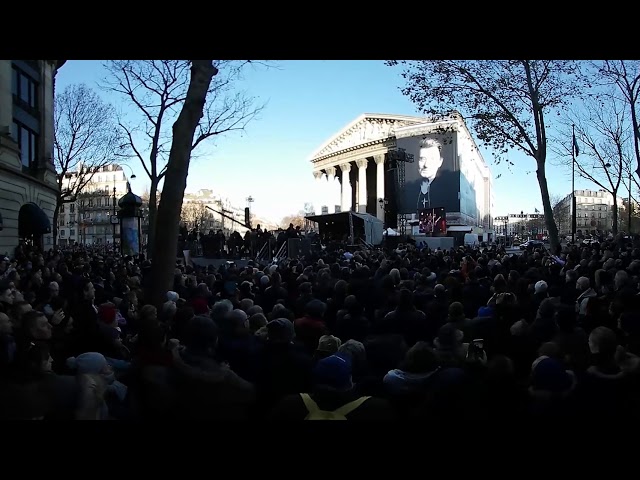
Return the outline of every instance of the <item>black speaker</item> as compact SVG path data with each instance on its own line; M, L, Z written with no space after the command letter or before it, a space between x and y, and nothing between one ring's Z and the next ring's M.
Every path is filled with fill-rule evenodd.
M250 210L247 206L244 211L245 221L245 225L247 228L251 228L250 214Z
M301 255L303 256L307 256L311 254L311 239L307 238L302 238L301 240L300 238L301 250Z
M301 239L299 238L293 238L288 240L288 257L291 258L296 258L300 256L302 251L301 244Z

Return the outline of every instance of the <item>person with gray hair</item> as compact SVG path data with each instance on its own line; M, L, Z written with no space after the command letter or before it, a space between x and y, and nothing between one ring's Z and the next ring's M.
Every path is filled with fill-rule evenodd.
M364 344L356 340L350 339L340 346L338 350L339 353L347 355L351 358L352 366L352 374L354 382L357 383L368 374L366 350Z
M590 299L597 297L597 292L591 287L589 278L583 276L577 279L576 285L579 295L576 301L576 312L581 316L586 316L588 304Z
M249 329L249 324L248 317L245 311L240 309L235 309L228 313L227 318L231 325L234 331L238 329Z
M264 314L263 308L259 305L254 305L247 310L247 315L250 317L256 314Z
M255 313L249 317L249 327L251 331L255 334L256 333L267 325L267 321L266 317L263 313L259 312Z
M247 313L248 313L249 309L253 307L254 305L254 301L249 298L245 298L241 300L239 305L240 309L241 310Z
M171 322L173 319L177 311L177 306L174 302L169 300L164 303L161 310L161 317L164 322Z
M55 298L59 295L60 289L59 284L55 281L51 281L48 286L48 290L51 298Z
M221 300L216 302L212 307L210 315L213 320L217 323L223 320L233 309L233 305L230 300L224 299L226 300Z

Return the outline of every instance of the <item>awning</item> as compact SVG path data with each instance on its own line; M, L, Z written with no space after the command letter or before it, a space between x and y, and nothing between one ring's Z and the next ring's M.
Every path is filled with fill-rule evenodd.
M38 236L51 232L51 224L49 219L44 211L39 206L31 202L26 204L25 204L20 208L18 222L18 229L19 237L23 238L28 237L33 235Z

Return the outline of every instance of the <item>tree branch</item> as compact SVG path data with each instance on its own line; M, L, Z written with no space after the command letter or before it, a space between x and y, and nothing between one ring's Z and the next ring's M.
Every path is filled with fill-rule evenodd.
M60 190L57 201L58 205L73 202L91 180L97 170L112 163L120 144L120 138L115 123L115 112L112 106L102 101L96 93L84 84L68 86L62 93L56 96L54 107L54 163L57 173L57 179Z

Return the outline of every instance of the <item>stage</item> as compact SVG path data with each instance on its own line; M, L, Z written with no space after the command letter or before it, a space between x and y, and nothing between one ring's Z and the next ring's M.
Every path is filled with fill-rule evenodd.
M227 263L229 261L233 261L240 268L244 268L248 265L249 259L217 259L200 257L191 258L192 263L200 267L208 267L210 264L217 268L222 265Z

